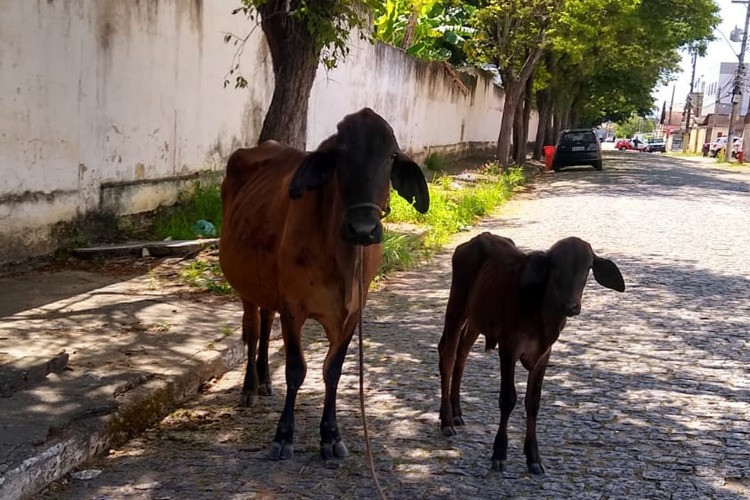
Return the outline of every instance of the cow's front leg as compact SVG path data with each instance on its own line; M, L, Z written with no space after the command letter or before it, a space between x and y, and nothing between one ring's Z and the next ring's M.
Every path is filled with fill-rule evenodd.
M500 351L499 355L501 368L501 387L500 391L499 404L501 412L501 419L494 443L492 461L492 470L504 471L506 466L508 441L507 432L508 421L511 413L515 406L517 400L517 396L514 381L514 375L516 359L512 353Z
M526 456L528 469L533 474L543 474L545 471L540 458L536 434L536 425L538 412L540 405L542 385L551 352L549 349L529 371L529 375L525 400L525 405L527 416L527 424L525 441L524 446L524 452Z
M457 434L454 425L454 412L451 397L452 378L454 373L459 344L464 326L465 318L460 311L458 313L452 312L451 304L449 299L449 306L446 315L444 329L438 345L439 359L439 368L441 383L440 426L443 436L449 437Z
M325 397L324 408L320 426L320 447L321 457L325 460L347 457L348 451L341 437L337 423L336 403L338 386L342 370L342 366L352 337L358 323L358 315L350 317L343 329L332 326L325 327L330 344L323 368L323 374L325 386Z
M305 318L301 313L288 310L281 312L281 322L282 332L286 353L286 379L287 391L284 409L278 423L276 432L269 455L272 460L289 459L293 457L294 449L293 445L294 433L294 410L297 394L306 376L306 364L302 350L301 335L301 328Z

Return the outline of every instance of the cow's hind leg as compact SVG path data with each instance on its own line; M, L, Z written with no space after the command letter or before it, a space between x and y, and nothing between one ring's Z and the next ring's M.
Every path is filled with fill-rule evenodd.
M513 354L508 353L501 350L499 354L501 367L501 385L499 403L501 414L501 419L499 427L494 443L492 461L492 469L499 471L505 470L507 458L507 448L508 442L507 431L508 421L511 413L517 401L517 397L514 380L514 375L516 360Z
M545 471L540 458L536 434L536 424L538 412L540 405L542 386L551 351L548 350L529 371L525 401L525 405L527 416L527 421L526 434L524 446L524 452L526 456L528 469L532 474L543 474Z
M294 410L297 394L306 376L306 364L302 350L301 335L301 328L305 318L300 312L286 310L281 312L281 325L286 354L286 382L287 390L284 409L278 423L276 432L269 455L272 460L289 459L293 457L294 449L293 443L294 439Z
M259 380L256 359L256 355L259 335L260 321L259 309L256 305L246 300L242 299L243 308L242 329L242 337L247 346L247 359L246 370L239 405L248 407L253 406L257 403L259 388Z
M259 380L258 394L262 396L269 396L273 394L271 383L269 364L269 348L270 334L275 312L267 309L260 309L260 339L258 351L257 365L257 369Z
M337 390L340 379L343 363L356 327L358 323L358 316L352 316L343 329L342 335L338 335L332 328L325 328L330 342L330 346L324 363L323 374L325 385L325 398L323 414L320 425L320 431L321 441L320 445L321 457L326 460L347 457L348 451L340 435L337 423L336 404Z
M460 400L460 387L468 356L473 345L477 340L479 333L476 329L471 327L467 322L464 326L457 352L451 383L450 395L453 414L453 425L457 426L461 426L465 425Z

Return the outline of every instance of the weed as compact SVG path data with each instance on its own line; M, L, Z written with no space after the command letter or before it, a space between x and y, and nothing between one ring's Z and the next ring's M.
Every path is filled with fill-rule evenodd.
M233 294L234 291L224 278L219 265L218 260L200 256L179 272L180 279L189 285L208 292L213 292L223 294Z
M424 161L424 165L426 169L430 171L437 172L441 171L445 169L447 163L445 159L441 156L435 153L431 153Z
M227 324L225 324L221 326L221 330L222 334L226 337L228 337L232 335L234 331L231 325Z
M186 195L175 205L165 210L155 217L152 228L154 236L161 239L169 237L176 240L183 239L192 239L196 237L193 227L198 220L205 220L212 223L219 235L222 222L222 215L220 185L216 182L204 182L196 181L193 191Z

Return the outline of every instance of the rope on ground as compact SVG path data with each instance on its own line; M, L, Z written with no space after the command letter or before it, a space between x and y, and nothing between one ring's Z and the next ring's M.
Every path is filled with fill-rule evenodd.
M359 392L360 406L364 435L366 455L371 475L375 484L376 489L380 499L385 500L386 497L379 483L376 471L370 442L365 409L364 380L363 330L364 287L364 274L363 251L363 246L359 245L357 247L358 256L359 278L359 360Z

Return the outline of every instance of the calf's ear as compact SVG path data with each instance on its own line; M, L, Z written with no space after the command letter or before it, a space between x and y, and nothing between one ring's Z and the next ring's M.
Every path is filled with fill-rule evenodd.
M621 292L625 291L625 286L623 277L619 269L615 263L607 259L594 256L594 258L592 267L595 280L603 286Z
M402 197L415 207L417 211L424 214L429 210L429 193L426 181L419 166L407 156L398 151L395 155L391 175L391 181L394 188L398 193Z
M545 252L531 252L528 257L527 261L521 273L520 280L521 289L530 290L544 289L549 278L551 265L550 259Z
M332 177L335 167L336 154L334 145L335 135L320 145L317 150L307 154L295 172L289 187L289 198L296 199L301 198L305 191L318 189L325 185Z

